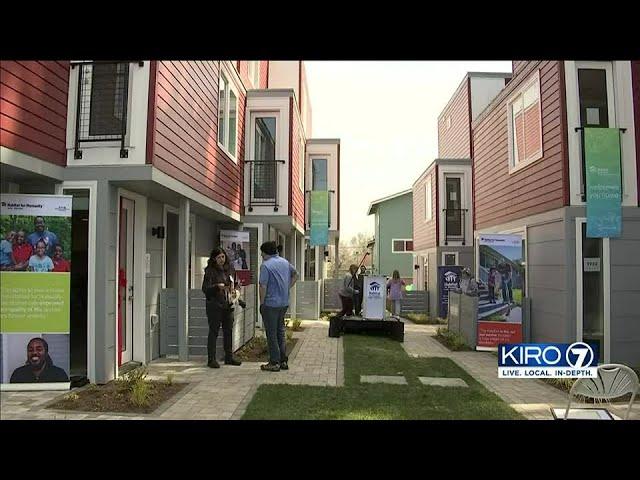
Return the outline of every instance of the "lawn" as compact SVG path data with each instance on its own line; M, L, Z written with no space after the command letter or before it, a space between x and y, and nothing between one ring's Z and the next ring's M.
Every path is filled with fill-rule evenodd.
M345 361L345 387L323 387L292 385L261 385L245 412L243 419L305 419L310 420L335 419L394 419L398 420L423 419L524 419L520 415L498 397L484 388L451 360L444 358L410 358L399 343L388 338L364 335L344 335ZM470 388L433 387L421 385L418 376L463 378ZM409 385L360 384L360 375L404 375Z

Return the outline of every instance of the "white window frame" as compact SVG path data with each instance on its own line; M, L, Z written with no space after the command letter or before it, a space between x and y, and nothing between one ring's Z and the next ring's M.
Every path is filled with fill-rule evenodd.
M410 251L406 249L406 242L411 241L409 242L413 242L413 238L392 238L392 253L409 253L413 254L415 250L410 250ZM400 251L396 251L394 247L394 245L396 241L403 241L404 243L404 250Z
M431 221L433 218L433 213L432 190L432 179L431 174L427 179L425 185L425 221Z
M248 61L248 76L251 83L254 88L257 89L259 88L260 61Z
M220 123L223 122L225 126L223 142L220 141L218 133L216 131L216 137L218 145L223 151L234 163L238 162L237 158L238 152L238 123L239 111L238 107L239 101L239 97L238 90L232 79L232 75L226 72L221 69L220 74L219 83L223 78L225 82L225 107L222 120L220 117L220 110L218 105L218 130L220 127ZM233 92L236 98L235 133L234 144L236 153L232 154L229 148L230 143L229 134L230 130L229 125L230 123L229 118L230 96L230 92ZM220 91L218 82L217 90L219 102L219 93Z
M538 69L513 93L507 102L508 143L509 163L509 173L512 174L532 164L543 157L544 147L543 142L542 119L541 104L542 104L540 80L540 71ZM517 147L517 143L514 138L515 134L514 126L513 105L520 99L524 100L524 95L533 85L537 85L536 89L538 104L538 113L540 137L540 147L539 151L517 163L515 163L516 156L515 151ZM527 108L523 105L523 109Z
M455 257L455 264L453 265L459 265L459 252L443 251L441 254L441 265L444 266L446 265L445 258L446 255L454 255Z
M168 204L163 204L163 222L162 224L165 228L165 235L162 241L162 270L161 285L163 289L166 288L166 275L167 269L166 265L167 243L166 231L168 227L168 222L167 218L169 213L180 216L180 209ZM190 279L192 288L198 288L195 283L195 279L196 257L195 253L196 239L196 214L190 214L191 232L191 241L190 270Z
M300 191L304 193L304 167L306 159L305 156L305 144L304 140L301 135L299 138L299 163L298 167L299 179L299 185Z

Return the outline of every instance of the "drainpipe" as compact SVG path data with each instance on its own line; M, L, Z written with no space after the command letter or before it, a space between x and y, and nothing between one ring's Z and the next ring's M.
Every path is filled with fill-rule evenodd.
M189 357L188 332L188 319L189 297L188 281L189 247L188 243L190 211L190 203L188 199L183 198L180 203L178 237L178 270L177 303L178 339L179 361L187 361Z

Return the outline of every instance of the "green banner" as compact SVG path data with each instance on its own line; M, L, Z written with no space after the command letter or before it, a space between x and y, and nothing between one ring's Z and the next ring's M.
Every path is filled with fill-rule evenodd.
M584 128L584 148L586 179L587 221L587 237L593 238L616 237L621 236L622 223L621 194L621 160L620 137L619 128Z
M310 223L311 227L310 236L310 246L326 246L328 243L328 238L329 216L328 212L329 202L329 191L310 191Z

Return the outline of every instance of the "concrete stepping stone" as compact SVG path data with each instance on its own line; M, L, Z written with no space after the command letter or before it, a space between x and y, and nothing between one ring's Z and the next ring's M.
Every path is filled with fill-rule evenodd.
M373 375L360 375L360 383L382 383L403 385L407 385L406 377L402 376L395 376Z
M452 387L468 387L465 381L459 378L432 377L418 377L421 383L425 385L433 386Z

